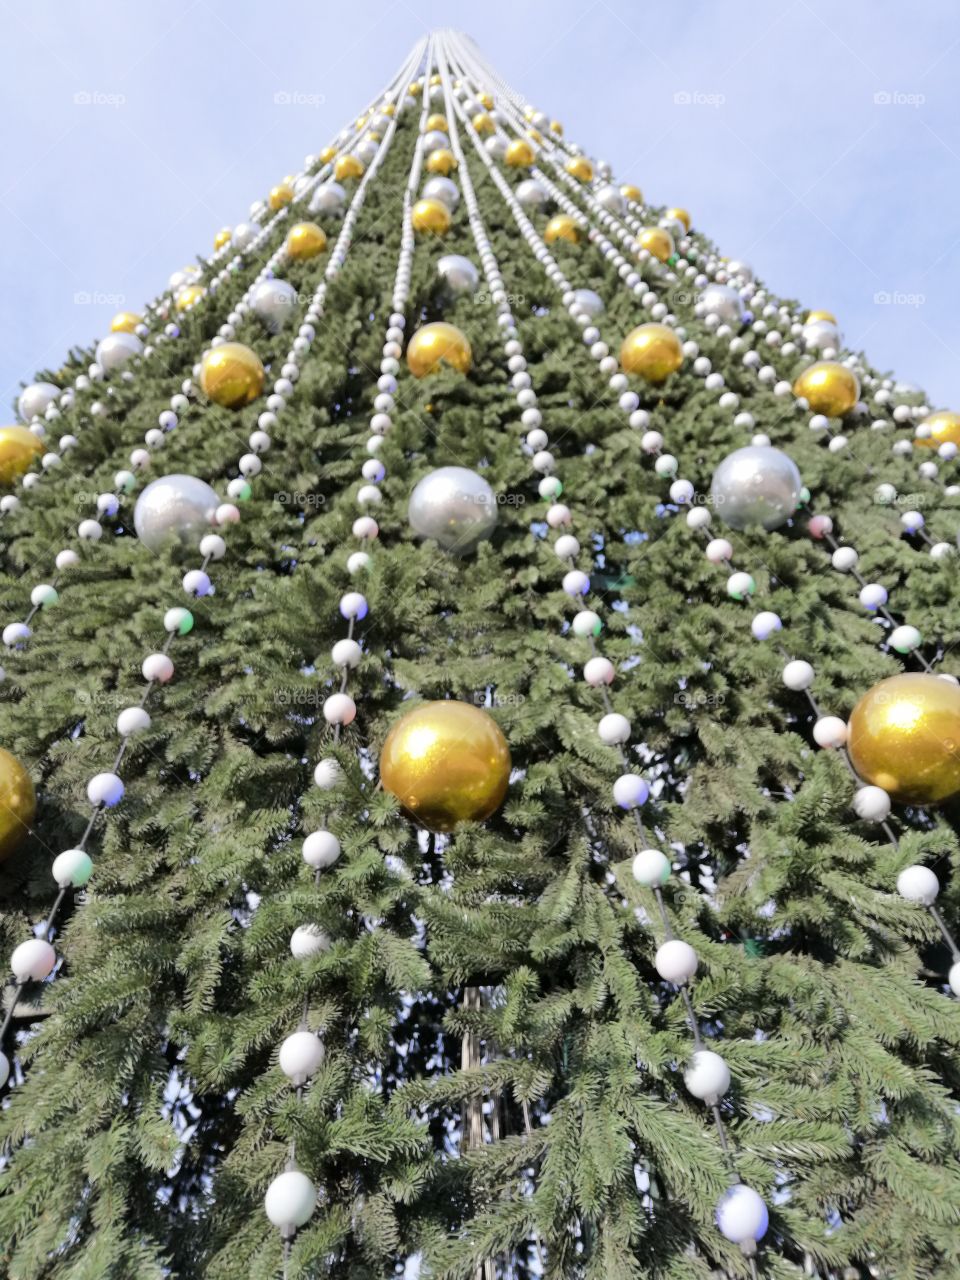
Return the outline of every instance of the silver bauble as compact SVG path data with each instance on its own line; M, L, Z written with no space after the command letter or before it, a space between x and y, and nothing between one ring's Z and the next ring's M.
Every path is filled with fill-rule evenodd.
M479 282L479 273L477 268L471 260L461 255L445 255L438 260L437 267L438 273L451 292L457 294L475 292Z
M434 151L447 148L450 143L447 134L438 130L431 130L424 134L421 141L421 147L424 154L429 154Z
M506 154L508 146L507 139L499 135L493 135L485 139L484 146L489 155L494 159L499 161L503 160Z
M241 252L247 249L258 234L259 229L255 224L248 222L241 222L234 227L231 238L231 246L236 252Z
M370 123L370 128L382 138L391 123L391 117L382 113L378 113L371 118Z
M745 282L751 282L753 279L753 270L751 266L743 261L734 259L727 262L726 267L727 272L731 278L739 278Z
M617 216L621 216L626 213L627 203L625 198L616 186L608 184L600 188L596 194L596 199L606 211Z
M18 402L19 415L23 421L29 423L36 417L43 417L49 405L56 402L61 393L59 388L52 383L42 382L28 385L20 395Z
M547 203L548 193L536 179L526 179L516 187L516 198L523 207L530 209L538 209Z
M788 455L771 446L748 446L730 453L715 470L711 487L711 499L721 520L736 531L759 525L770 531L785 523L795 512L800 496L802 484L797 466Z
M328 181L321 184L316 188L310 201L309 208L310 212L335 216L342 213L346 199L345 189L339 184L333 181Z
M601 315L606 308L602 298L595 291L585 288L581 288L574 291L575 301L584 313L592 318Z
M743 301L738 291L730 286L710 283L699 297L701 312L704 316L713 315L723 322L735 326L743 324L744 308Z
M677 244L687 236L687 230L685 224L677 218L671 218L666 216L658 220L658 226L668 232Z
M209 484L195 477L183 474L174 474L155 479L143 490L136 503L134 513L134 525L139 540L151 550L158 551L170 541L196 549L201 538L214 526L216 510L221 501Z
M298 295L294 287L285 281L278 279L266 279L257 286L252 295L250 304L253 312L272 334L279 332L293 317Z
M456 210L460 197L460 193L456 183L446 176L434 175L424 185L421 195L423 199L435 199L441 201L452 213Z
M144 344L136 335L124 332L114 332L102 339L96 349L96 361L107 373L122 367L134 358L142 354Z
M841 343L841 338L837 327L829 321L821 320L811 322L803 326L801 337L804 346L807 351L818 352L830 349L839 351Z
M168 282L168 287L174 294L180 289L190 284L195 283L201 273L200 268L195 265L191 265L175 272L170 275Z
M474 471L458 466L446 466L430 472L417 483L410 497L408 515L411 526L418 535L436 540L444 549L459 554L466 554L491 535L498 518L496 498L488 482Z
M353 150L355 155L363 162L365 167L369 165L376 156L379 150L379 143L369 137L356 144Z

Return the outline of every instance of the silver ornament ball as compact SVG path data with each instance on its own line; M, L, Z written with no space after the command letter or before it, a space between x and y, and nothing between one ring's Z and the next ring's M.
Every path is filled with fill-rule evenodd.
M626 212L627 202L620 190L615 185L609 184L600 188L596 194L596 200L607 212L619 216Z
M182 474L173 474L156 479L144 489L136 503L134 513L134 524L137 535L141 542L152 551L157 551L169 543L178 543L195 549L203 535L214 526L216 510L221 501L212 487L198 478Z
M410 497L408 515L411 526L419 536L434 539L446 550L459 554L468 554L482 541L490 537L497 522L498 515L495 495L486 480L475 472L460 466L446 466L430 472L417 483Z
M329 181L321 184L316 188L310 201L309 212L334 216L341 214L345 205L346 195L345 189L338 183Z
M18 409L21 419L29 424L35 417L43 417L49 405L56 402L60 394L60 389L52 383L43 382L29 385L22 392L18 401Z
M605 306L602 298L595 291L585 288L575 289L575 301L582 311L591 317L599 316L604 312Z
M475 292L479 282L479 273L473 262L461 255L445 255L438 260L437 266L438 274L451 292L455 294Z
M841 338L837 327L829 321L819 320L804 325L801 334L803 345L807 351L818 352L831 349L837 352L840 348Z
M251 309L257 317L271 333L277 333L292 319L297 302L297 293L293 286L285 281L277 279L268 279L261 282L255 289L251 298Z
M731 528L739 530L758 525L769 531L781 526L794 514L800 497L802 482L797 466L788 455L771 446L748 446L732 452L721 462L714 474L711 487L711 499L721 520Z
M107 372L111 372L122 367L143 352L143 342L133 334L122 332L116 332L108 335L100 341L96 349L96 362Z
M423 187L422 198L439 200L452 212L456 210L460 197L460 193L456 184L448 177L437 175L430 178Z
M248 222L241 222L234 227L231 237L231 245L234 250L241 252L247 249L256 237L259 229L255 224Z
M699 301L704 315L713 315L724 323L738 326L743 323L744 307L742 299L738 291L729 285L709 284L700 296Z
M523 207L529 209L540 209L547 203L548 193L539 182L534 179L526 179L516 187L516 198Z

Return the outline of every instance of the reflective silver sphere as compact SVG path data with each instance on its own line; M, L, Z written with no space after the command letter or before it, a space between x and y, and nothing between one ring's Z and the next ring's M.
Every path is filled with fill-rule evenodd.
M515 194L521 206L530 209L538 209L547 203L548 193L536 179L526 179L517 186Z
M379 143L371 138L365 138L354 147L354 154L367 166L372 162L379 150Z
M437 267L438 273L450 291L457 294L475 292L479 282L479 273L477 268L471 260L461 255L445 255L438 260Z
M772 530L783 524L794 514L799 500L802 483L797 466L788 455L771 446L748 446L735 451L726 457L717 468L712 479L711 498L720 519L731 528L739 530L757 526Z
M297 293L293 286L283 280L275 279L266 279L260 283L254 291L250 303L252 311L271 333L278 333L293 317L297 302Z
M143 351L143 342L133 334L122 332L108 334L96 347L96 361L107 373L122 367Z
M458 466L446 466L431 472L418 482L409 499L408 516L411 526L418 535L436 540L445 549L459 555L470 553L482 541L490 537L498 519L496 498L488 482L474 471Z
M505 138L499 135L493 135L485 139L484 147L494 160L503 160L506 154L508 144Z
M842 339L836 326L827 320L817 320L803 326L801 337L806 350L819 352L831 349L839 351Z
M617 216L621 216L626 212L627 202L617 186L609 184L600 188L596 194L596 199L606 211Z
M751 282L753 279L753 270L751 266L744 261L732 259L727 262L726 267L728 275L732 278L739 278L745 282Z
M434 151L447 148L449 145L449 140L447 134L438 130L430 130L423 135L421 141L421 148L424 154L429 154Z
M422 191L422 198L439 199L451 212L455 211L460 199L460 193L456 183L449 178L441 175L431 177L425 184Z
M716 315L722 322L735 326L743 323L744 307L743 301L738 291L730 286L713 283L708 285L699 298L700 308L703 315Z
M333 216L341 214L345 205L346 195L345 189L338 183L331 181L327 181L319 185L315 190L309 204L309 212L327 214Z
M52 383L43 382L32 384L26 387L21 394L18 401L18 409L20 417L24 422L29 423L36 417L43 417L48 406L56 402L60 394L60 389Z
M676 218L664 217L658 220L658 226L663 229L668 231L676 244L687 237L688 233L684 223Z
M604 301L595 291L585 288L575 289L575 301L588 316L593 317L601 315L605 309Z
M214 526L216 510L221 501L212 487L198 478L182 474L174 474L155 479L142 492L136 503L134 513L134 526L140 542L155 552L168 543L176 542L195 549L204 535Z
M234 227L231 238L231 245L235 251L240 252L248 248L258 233L259 229L255 224L248 222L241 222Z

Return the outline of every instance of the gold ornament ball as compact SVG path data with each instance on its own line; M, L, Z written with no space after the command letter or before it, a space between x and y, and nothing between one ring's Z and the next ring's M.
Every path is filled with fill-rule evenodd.
M472 361L472 350L466 335L455 326L446 322L434 322L424 326L413 333L407 348L407 364L413 376L419 379L430 374L445 364L462 374L469 372Z
M325 146L319 154L319 162L322 164L327 164L333 161L337 153L335 147L331 146Z
M825 321L835 325L838 323L834 314L827 310L812 310L807 313L804 324L810 324L819 321Z
M457 161L453 152L447 148L441 148L430 153L426 159L426 168L429 173L447 176L457 167Z
M858 774L868 782L886 790L898 801L923 805L939 803L960 790L960 688L950 680L922 672L897 675L879 682L859 700L848 724L848 751Z
M672 236L666 229L659 227L648 227L643 230L638 237L638 244L661 262L666 262L674 253L674 244Z
M206 292L203 286L195 284L185 286L177 292L175 299L175 306L177 310L181 312L186 310L202 298Z
M477 101L488 111L492 110L494 106L494 100L491 94L485 90L477 94Z
M381 113L390 117L394 117L396 109L394 103L383 103L380 108Z
M526 130L527 136L532 140L538 144L542 142L542 136L536 128L531 127Z
M627 201L642 204L643 202L642 192L640 188L632 184L623 184L620 188L620 192Z
M261 393L264 381L264 368L257 354L243 343L226 342L207 351L203 358L200 381L203 392L214 403L232 409L242 408L254 401Z
M485 112L480 112L473 117L472 122L473 127L478 134L483 135L492 135L495 130L493 121L489 114Z
M143 323L143 317L139 314L123 311L118 313L113 317L110 327L111 332L122 332L130 334L134 334L137 327Z
M0 486L8 487L28 470L33 460L43 453L43 442L25 426L18 425L0 426Z
M581 236L580 228L574 219L568 215L560 214L550 219L544 231L544 241L549 244L562 239L574 244L579 243Z
M685 229L689 232L691 225L691 218L689 213L686 209L679 207L667 208L666 217L681 222Z
M437 131L449 133L448 123L445 115L441 113L436 113L428 116L425 125L425 131Z
M510 750L501 729L487 712L470 704L454 700L430 701L405 714L389 731L380 756L380 776L383 785L420 824L433 831L449 832L461 821L484 821L499 809L507 792L511 766Z
M859 399L860 385L857 376L846 366L830 361L820 361L811 365L800 374L793 386L794 396L806 398L812 412L830 417L841 417L852 409Z
M534 153L530 143L524 139L518 138L510 142L505 153L504 159L506 164L511 167L530 167L534 162Z
M9 752L0 747L0 862L12 854L28 831L35 815L36 804L33 784L29 774L19 760Z
M294 197L293 188L285 181L270 189L268 200L269 207L272 211L276 211L291 203Z
M579 181L585 183L593 180L594 173L592 164L585 156L575 156L570 159L565 166L566 172Z
M960 414L950 411L942 410L934 413L926 418L921 425L929 429L929 434L916 438L915 443L920 446L936 448L945 443L952 443L960 446Z
M322 228L313 222L302 222L293 226L288 234L286 246L288 256L295 261L301 261L310 259L324 252L327 247L327 237Z
M411 83L408 87L408 94L414 97L418 96L422 90L422 81L418 80Z
M334 179L339 182L362 177L364 170L364 166L360 159L351 153L347 153L338 157L334 167Z
M550 123L550 130L557 136L562 137L564 132L562 123L557 120L552 120Z
M214 250L218 251L230 242L232 235L232 229L229 227L222 227L216 234L213 242Z
M442 85L442 78L437 72L431 76L430 81L430 86L435 87Z
M653 384L662 383L680 367L683 358L680 340L674 330L660 323L650 322L641 325L632 330L623 341L620 354L620 362L624 371L640 375Z
M440 199L426 198L418 201L413 207L411 215L413 229L418 233L442 236L449 230L451 223L451 215L448 207Z

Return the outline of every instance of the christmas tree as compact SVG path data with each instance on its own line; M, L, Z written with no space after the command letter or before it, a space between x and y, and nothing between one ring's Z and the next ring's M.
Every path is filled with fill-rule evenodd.
M11 1280L432 1276L438 1280L960 1277L960 954L956 949L960 698L951 651L960 634L948 464L960 444L960 416L932 409L844 347L835 318L780 299L705 237L710 212L659 207L504 84L467 37L440 31L418 43L383 94L148 307L26 388L0 442L5 670L0 692L0 938L10 971L4 988L0 1184L0 1275Z

